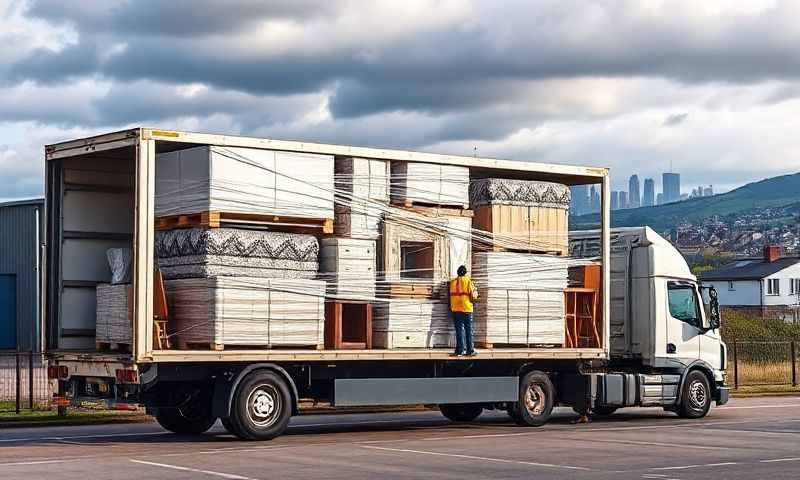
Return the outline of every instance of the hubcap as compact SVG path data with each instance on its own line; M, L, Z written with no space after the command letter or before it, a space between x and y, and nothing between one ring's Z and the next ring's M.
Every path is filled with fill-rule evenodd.
M546 397L541 386L537 384L530 384L525 392L524 401L526 409L531 415L541 415L544 410L546 402Z
M270 385L259 385L249 394L247 402L249 419L256 425L262 427L266 427L275 422L280 411L281 407L280 395L274 387Z
M705 387L702 382L698 381L694 381L690 386L689 393L689 397L690 401L694 407L700 409L704 408L707 400L707 396Z

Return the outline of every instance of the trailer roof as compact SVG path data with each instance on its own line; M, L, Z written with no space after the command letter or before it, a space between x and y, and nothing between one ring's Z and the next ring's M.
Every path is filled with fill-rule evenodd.
M431 153L402 150L271 139L147 128L132 129L52 144L45 147L46 159L50 160L95 152L133 146L139 140L157 140L157 152L177 150L197 145L210 145L254 148L370 158L387 160L421 162L471 167L490 175L502 170L507 177L511 172L527 173L537 173L567 184L599 183L602 178L608 175L608 168L601 167L578 166L511 160Z

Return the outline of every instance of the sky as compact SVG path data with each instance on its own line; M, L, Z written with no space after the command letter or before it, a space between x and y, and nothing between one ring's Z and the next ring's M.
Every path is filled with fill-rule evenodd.
M660 173L671 168L682 175L683 191L711 183L720 192L755 180L800 171L800 1L717 0L655 1L637 0L582 1L354 0L329 1L210 0L136 1L0 0L0 200L36 196L43 193L43 144L136 126L385 147L533 161L611 167L613 188L626 190L629 174L655 178L660 192Z

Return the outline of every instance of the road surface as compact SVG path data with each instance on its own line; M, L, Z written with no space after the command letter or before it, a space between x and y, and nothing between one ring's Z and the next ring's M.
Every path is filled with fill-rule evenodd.
M472 424L452 424L435 412L424 411L382 414L315 415L294 418L287 434L270 442L242 442L227 434L218 423L209 434L193 437L170 435L155 424L0 429L0 478L37 479L121 480L164 479L327 479L481 479L492 478L523 479L659 479L800 479L800 397L733 399L729 405L713 409L707 419L685 420L657 409L628 409L587 425L570 425L575 415L561 408L553 422L539 429L514 426L503 413L489 412Z

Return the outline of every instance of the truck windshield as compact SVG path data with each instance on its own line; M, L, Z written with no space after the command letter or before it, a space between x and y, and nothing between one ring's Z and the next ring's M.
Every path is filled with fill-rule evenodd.
M670 316L698 327L700 318L699 305L695 290L691 285L670 282L668 285L668 295Z

